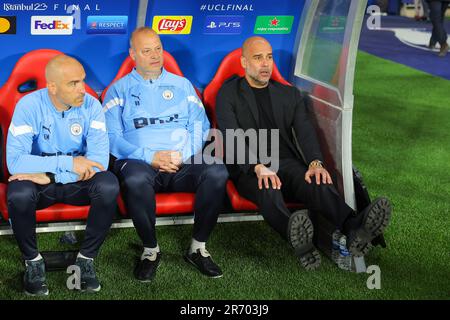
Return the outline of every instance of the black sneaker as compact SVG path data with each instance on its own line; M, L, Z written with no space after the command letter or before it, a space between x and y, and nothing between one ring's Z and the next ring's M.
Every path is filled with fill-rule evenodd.
M26 268L23 280L25 294L32 296L39 296L48 295L49 291L46 283L45 268L45 264L43 259L37 261L33 261L27 260L25 262Z
M139 260L134 271L134 275L136 279L142 282L149 282L153 280L156 274L156 272L160 264L161 260L161 252L156 253L158 254L151 253L147 255L144 259L139 259Z
M319 267L321 263L321 258L320 254L313 244L314 227L306 211L295 211L290 216L288 224L288 239L290 244L291 244L300 260L303 267L307 270L313 270Z
M101 286L97 278L94 266L94 262L93 259L88 259L77 257L75 264L77 266L80 268L81 276L81 292L97 292L101 290Z
M206 249L197 249L196 252L189 253L189 248L184 256L185 261L191 264L199 270L203 274L211 278L219 278L223 276L223 273L219 266L213 261L209 253Z
M388 225L391 217L391 205L388 199L384 198L378 198L370 204L364 211L360 213L362 215L362 222L359 228L350 231L347 236L347 245L351 254L356 257L363 256L369 251L372 246L371 241L382 233Z

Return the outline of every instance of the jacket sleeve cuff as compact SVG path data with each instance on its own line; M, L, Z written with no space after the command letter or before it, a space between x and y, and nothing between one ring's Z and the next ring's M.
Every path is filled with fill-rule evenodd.
M145 148L144 151L144 159L146 163L151 164L153 161L154 156L156 152L154 151L149 150L151 149Z
M67 171L72 172L73 170L73 157L71 156L58 156L58 168L56 168L60 170L57 170L61 172L65 172Z
M78 178L78 175L74 173L70 172L60 172L62 173L55 174L55 182L64 184L76 182Z

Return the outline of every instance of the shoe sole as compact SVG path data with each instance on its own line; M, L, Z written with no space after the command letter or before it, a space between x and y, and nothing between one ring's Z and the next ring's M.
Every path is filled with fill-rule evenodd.
M49 291L47 288L47 291L43 293L39 293L35 294L29 292L25 290L24 289L24 293L28 296L34 297L43 296L47 296L49 295Z
M288 238L296 253L299 257L302 265L306 270L313 270L319 267L321 263L321 257L319 252L314 246L312 242L313 240L314 228L312 223L306 213L292 213L296 216L291 217L289 221L289 229Z
M97 288L81 289L80 291L84 293L96 293L100 291L101 290L101 286L100 284Z
M188 257L185 255L183 255L184 260L194 267L196 270L200 272L200 274L201 274L206 277L216 279L214 278L219 278L223 277L223 274L215 276L211 276L203 273L198 269L196 264Z
M358 229L355 234L353 239L349 243L348 249L352 255L357 257L364 256L373 247L371 241L379 235L382 234L388 225L391 217L391 206L389 201L385 198L378 198L372 203L362 228Z

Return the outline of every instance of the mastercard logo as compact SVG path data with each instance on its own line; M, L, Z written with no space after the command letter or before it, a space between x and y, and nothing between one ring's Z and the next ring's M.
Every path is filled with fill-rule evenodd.
M8 20L4 18L0 18L0 33L4 33L9 30L11 25L9 21Z
M0 34L16 34L16 17L14 16L0 16Z

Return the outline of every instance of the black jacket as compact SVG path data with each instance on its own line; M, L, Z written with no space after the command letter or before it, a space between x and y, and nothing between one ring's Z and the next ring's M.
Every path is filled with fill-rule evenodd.
M272 104L275 121L280 131L280 139L284 139L291 151L307 164L316 159L323 160L315 130L310 117L306 104L306 97L302 95L297 88L285 85L274 81L270 81L269 86L269 91ZM226 129L240 129L246 130L259 128L259 113L254 94L246 79L235 76L224 82L216 98L216 114L218 126L222 133L224 138L224 148L226 145ZM251 172L255 166L247 163L238 165L227 165L231 179L237 179L240 174ZM252 153L257 157L257 147L246 144L245 149L246 155ZM236 152L234 155L234 163L237 163L236 158ZM232 150L226 150L227 153Z

